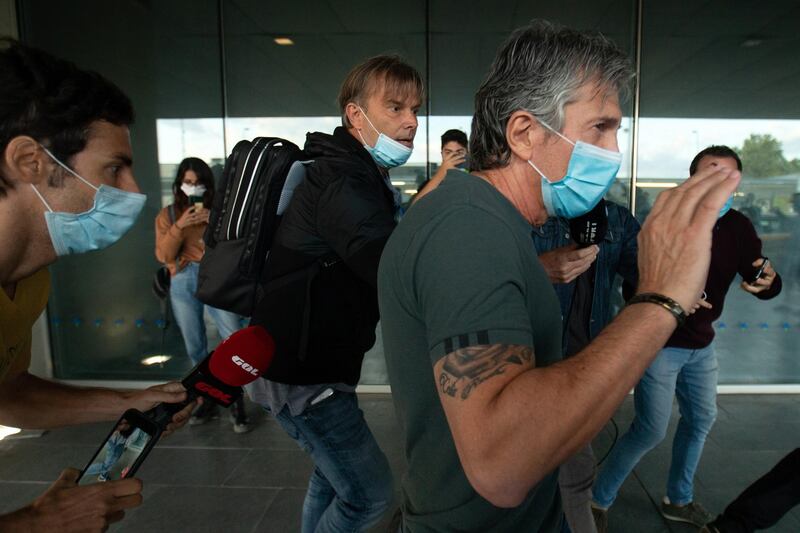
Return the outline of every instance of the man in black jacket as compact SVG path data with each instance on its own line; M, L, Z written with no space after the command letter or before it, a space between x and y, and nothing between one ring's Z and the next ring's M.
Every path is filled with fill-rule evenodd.
M355 393L364 354L374 343L378 313L376 289L378 264L383 247L394 228L400 199L389 181L388 169L404 164L412 152L423 88L420 73L396 56L377 56L353 68L342 85L338 99L343 123L332 135L317 132L308 134L305 150L314 163L309 166L305 181L299 185L277 232L270 253L266 294L253 316L253 323L265 326L276 340L277 350L265 380L259 380L251 394L256 401L269 409L292 438L311 455L315 465L303 507L303 532L362 531L378 521L391 502L393 491L391 469L364 420Z

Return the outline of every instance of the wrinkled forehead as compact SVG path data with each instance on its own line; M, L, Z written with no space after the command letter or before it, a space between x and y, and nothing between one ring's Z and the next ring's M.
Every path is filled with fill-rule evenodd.
M620 89L614 85L595 78L582 85L578 92L578 94L591 101L595 101L601 109L607 112L617 114L621 116L620 95Z
M365 93L365 100L374 96L385 102L392 101L401 102L411 107L417 107L421 105L422 93L421 87L412 79L405 79L386 73L382 73L370 78Z

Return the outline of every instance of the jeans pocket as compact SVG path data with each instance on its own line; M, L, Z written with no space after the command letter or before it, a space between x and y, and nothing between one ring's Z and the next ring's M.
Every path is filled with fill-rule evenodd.
M299 446L302 450L309 454L313 452L313 447L309 441L305 437L300 430L292 415L288 412L288 408L285 408L279 415L275 417L280 425L286 432Z

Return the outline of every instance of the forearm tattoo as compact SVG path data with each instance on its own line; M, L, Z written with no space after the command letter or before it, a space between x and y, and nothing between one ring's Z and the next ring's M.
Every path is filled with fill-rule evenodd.
M467 399L473 389L482 383L495 376L503 374L509 365L527 365L534 360L533 348L527 346L495 344L489 345L475 346L459 349L446 355L443 361L442 369L438 380L442 393L455 398Z

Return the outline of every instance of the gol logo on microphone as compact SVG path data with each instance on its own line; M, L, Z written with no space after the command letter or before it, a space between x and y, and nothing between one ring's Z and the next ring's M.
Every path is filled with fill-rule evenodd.
M255 368L235 354L232 358L232 362L243 369L245 371L249 373L254 376L259 376L259 370Z
M198 391L206 393L213 398L226 402L226 405L229 405L233 400L232 396L203 381L199 381L195 386Z

